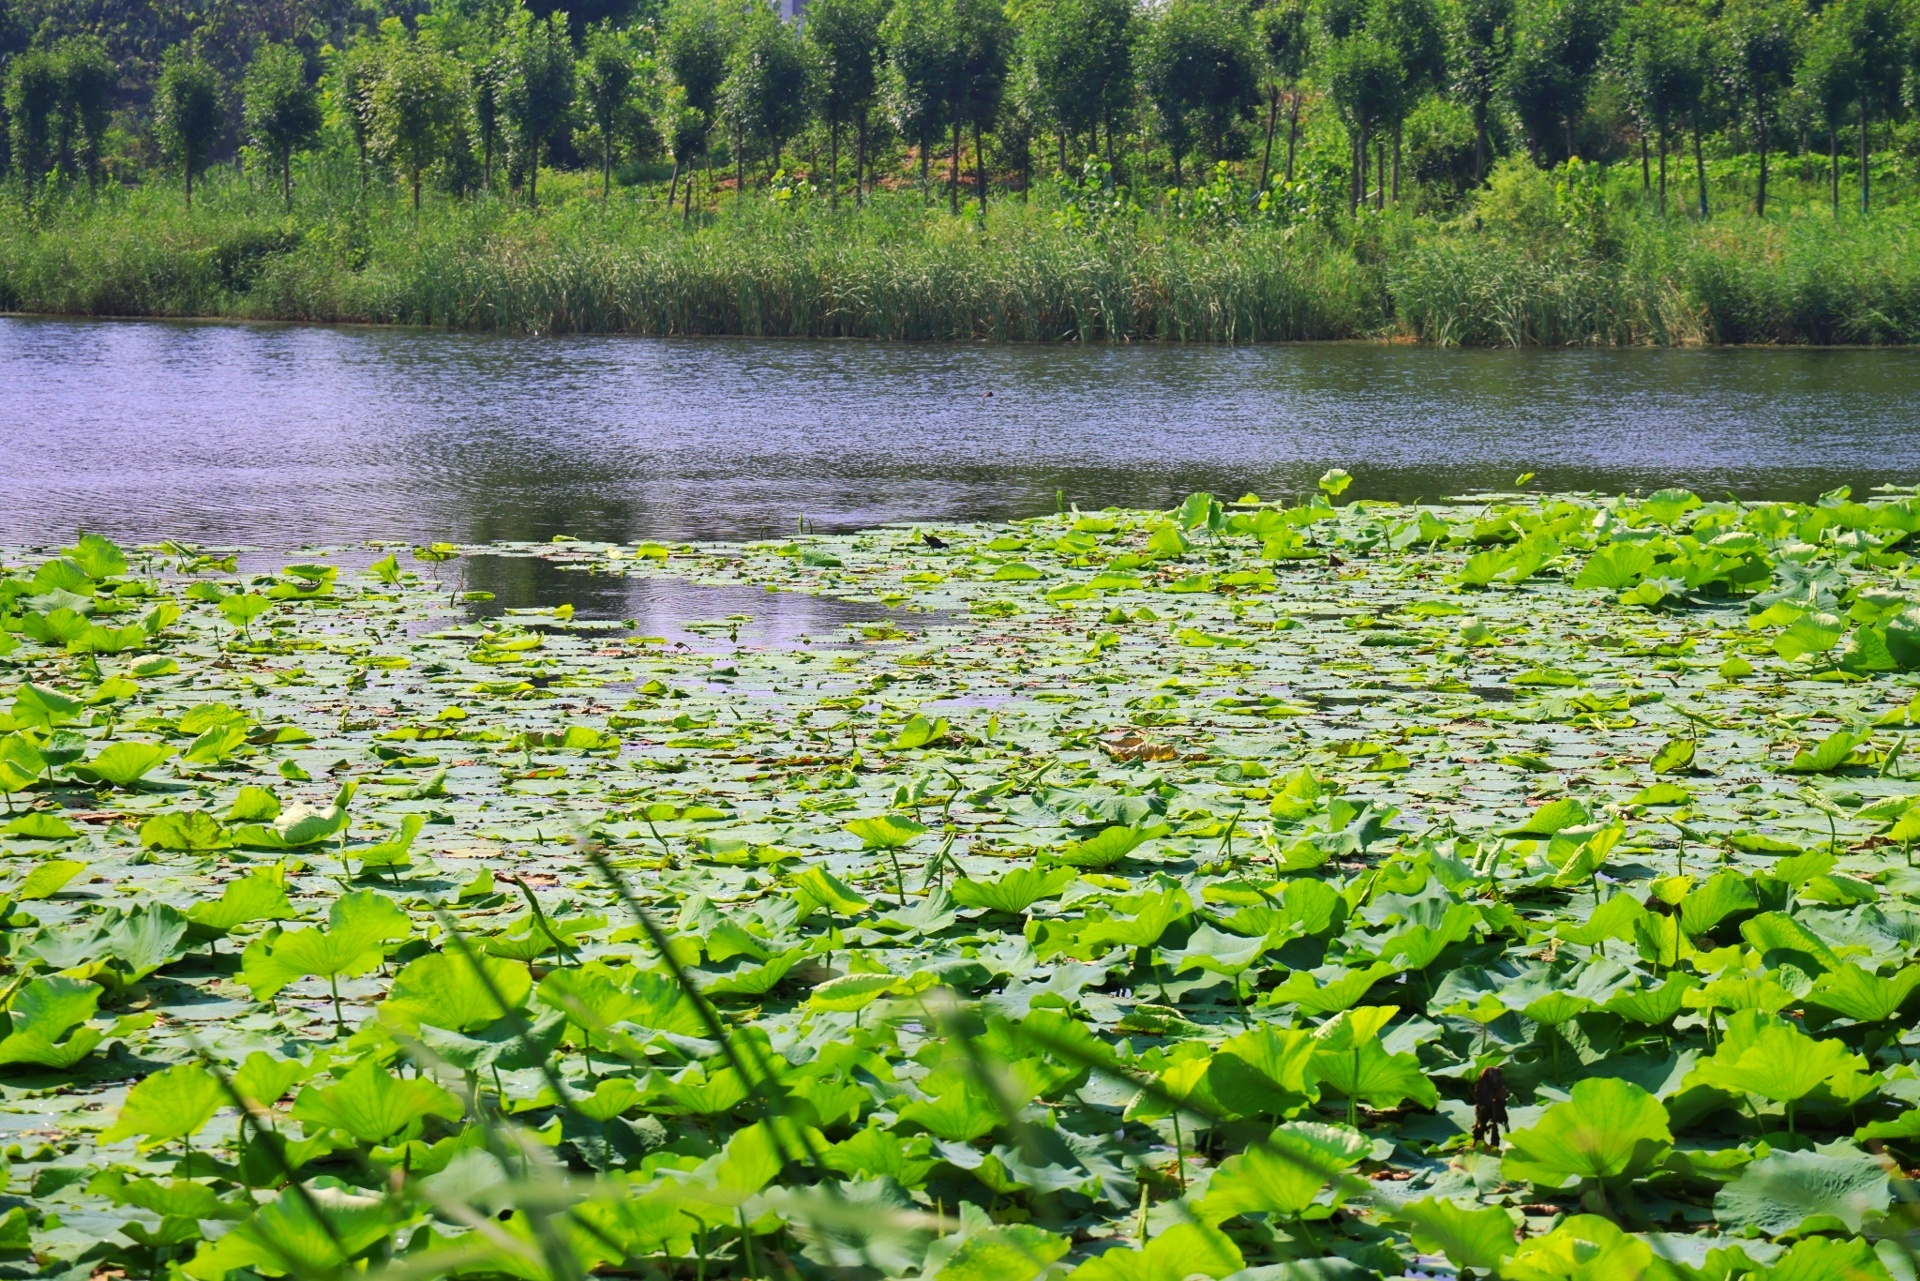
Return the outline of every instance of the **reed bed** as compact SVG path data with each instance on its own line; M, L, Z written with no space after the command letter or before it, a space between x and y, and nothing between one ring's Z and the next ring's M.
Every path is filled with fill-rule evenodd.
M1080 229L1065 226L1043 205L998 204L983 224L895 194L861 210L780 210L754 198L684 222L653 199L577 200L537 213L494 201L432 203L417 221L382 191L322 190L288 217L237 181L203 195L190 215L172 191L133 190L55 210L0 213L0 311L97 316L199 317L397 324L499 332L838 337L901 341L1257 342L1396 337L1456 345L1885 344L1920 342L1920 227L1901 209L1864 219L1813 212L1764 221L1733 214L1708 223L1638 214L1616 219L1605 243L1561 228L1523 235L1467 217L1447 222L1382 215L1361 226L1211 226L1148 215Z

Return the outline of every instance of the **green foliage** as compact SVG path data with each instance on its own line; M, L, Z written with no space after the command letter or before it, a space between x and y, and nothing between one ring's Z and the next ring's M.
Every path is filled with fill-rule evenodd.
M1665 1108L1644 1090L1630 1082L1613 1078L1590 1078L1576 1083L1567 1102L1550 1106L1536 1124L1511 1135L1511 1149L1502 1164L1502 1176L1555 1188L1582 1181L1601 1183L1632 1179L1661 1164L1673 1141Z
M154 89L154 130L171 162L184 174L186 205L191 208L194 179L208 164L222 115L219 85L212 69L189 53L183 46L169 50Z
M1335 467L1305 507L1195 495L1165 511L1068 512L1020 523L884 531L652 556L570 541L514 553L641 579L896 595L943 610L943 631L834 650L744 647L726 659L643 644L558 613L531 627L445 627L446 590L428 575L297 566L243 594L183 556L156 568L99 540L4 561L6 852L5 1112L18 1132L60 1129L64 1151L22 1149L0 1239L46 1266L216 1277L406 1260L424 1275L573 1275L705 1265L715 1279L763 1274L771 1255L875 1275L1368 1278L1435 1264L1513 1279L1636 1276L1711 1241L1730 1278L1875 1272L1916 1127L1910 1075L1890 1052L1920 985L1920 941L1903 851L1920 829L1897 747L1915 718L1897 665L1836 666L1776 642L1815 611L1845 654L1904 614L1909 553L1857 537L1914 523L1906 498L1750 504L1661 489L1635 500L1547 495L1408 509L1345 501L1360 484ZM68 627L128 597L178 603L143 666L69 648ZM392 674L405 701L369 725L316 692ZM1489 578L1467 614L1453 580L1488 551L1531 576ZM46 1205L124 1225L104 1243L47 1226ZM1515 1124L1496 1153L1462 1132L1503 1099ZM220 605L251 597L278 611L247 640ZM1620 598L1652 581L1679 603L1658 614ZM1267 554L1281 532L1301 535L1283 574ZM1828 772L1776 768L1803 750Z
M242 85L243 119L255 145L263 150L280 175L287 212L292 212L292 164L294 155L309 149L318 141L323 121L318 91L308 80L305 57L291 44L266 44L259 49Z

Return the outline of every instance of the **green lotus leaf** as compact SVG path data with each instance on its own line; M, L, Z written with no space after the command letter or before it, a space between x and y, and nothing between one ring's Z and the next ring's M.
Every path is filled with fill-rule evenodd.
M191 1062L169 1067L142 1079L133 1086L112 1126L100 1136L104 1144L139 1135L157 1144L188 1138L199 1131L221 1107L231 1102L218 1078L203 1063Z
M196 937L222 937L242 925L260 921L277 921L291 918L296 914L287 894L285 869L278 867L254 870L228 883L217 900L196 902L189 907L186 915Z
M268 1275L333 1274L389 1235L396 1223L387 1197L320 1187L285 1191L215 1241L204 1245L180 1270L194 1281L224 1281L231 1273L249 1269Z
M445 951L417 957L400 970L379 1009L381 1021L410 1032L422 1024L457 1031L473 1031L525 1008L532 990L532 980L526 964L483 955L470 958L459 951Z
M29 840L66 841L78 839L80 833L64 820L54 814L43 811L32 811L13 819L0 828L0 836Z
M165 812L150 817L140 826L139 837L143 847L187 852L225 849L232 845L231 835L218 819L203 810Z
M1533 1126L1514 1132L1502 1164L1502 1177L1557 1188L1588 1180L1601 1182L1634 1177L1657 1166L1673 1144L1667 1114L1660 1102L1634 1083L1614 1078L1587 1078L1574 1085L1569 1101L1550 1106Z
M1113 866L1121 862L1147 841L1165 833L1167 829L1163 824L1155 823L1137 827L1120 824L1110 825L1092 837L1069 844L1053 852L1052 857L1069 866L1088 869L1099 869Z
M1890 1174L1882 1163L1866 1153L1838 1155L1801 1151L1775 1152L1750 1164L1738 1179L1721 1188L1714 1198L1714 1216L1726 1229L1753 1229L1770 1236L1826 1231L1858 1234L1868 1221L1884 1213L1892 1201Z
M1330 1186L1334 1193L1323 1202L1329 1211L1343 1201L1342 1186L1346 1173L1371 1151L1372 1142L1352 1131L1313 1122L1296 1122L1276 1129L1264 1141L1227 1160L1216 1171L1196 1212L1203 1221L1216 1224L1235 1215L1264 1213L1285 1218L1299 1217L1322 1201Z
M969 878L958 878L948 888L953 900L963 906L984 908L1014 915L1024 914L1035 902L1056 897L1076 879L1073 869L1065 867L1044 870L1027 867L1016 869L991 882L980 881Z
M1154 1236L1140 1249L1116 1244L1066 1274L1071 1281L1190 1281L1195 1275L1211 1278L1223 1278L1243 1267L1244 1257L1228 1236L1215 1227L1199 1223L1180 1223Z
M1689 1080L1734 1094L1750 1094L1785 1105L1791 1129L1795 1104L1828 1083L1847 1074L1866 1072L1867 1063L1838 1040L1816 1040L1778 1021L1764 1026L1750 1038L1736 1039L1729 1024L1729 1033L1714 1056L1698 1063Z
M71 767L76 776L122 788L131 788L148 773L174 753L166 745L129 741L112 743L82 764Z
M307 1086L296 1096L291 1115L305 1126L340 1130L363 1144L385 1143L400 1134L413 1132L429 1116L458 1121L463 1107L454 1095L425 1077L399 1078L374 1062L362 1062L332 1086Z
M30 902L51 898L62 890L73 878L86 869L87 864L72 860L48 859L37 863L27 874L13 894L18 902Z
M394 941L406 938L412 927L405 913L373 891L360 891L337 898L330 909L328 926L264 935L249 944L242 956L242 979L257 1000L268 1000L289 984L309 976L334 979L368 973L379 965Z
M1457 1267L1494 1275L1515 1251L1517 1243L1516 1223L1510 1211L1496 1206L1469 1208L1455 1201L1431 1196L1399 1207L1394 1216L1410 1224L1414 1246L1426 1254L1442 1254Z
M927 830L923 824L900 815L885 814L852 820L845 825L845 830L860 839L867 849L895 849L909 844Z
M104 1034L83 1024L94 1014L103 991L99 985L59 975L32 979L16 992L8 1009L8 1031L0 1041L0 1064L25 1064L61 1069L70 1068L86 1057L105 1039Z

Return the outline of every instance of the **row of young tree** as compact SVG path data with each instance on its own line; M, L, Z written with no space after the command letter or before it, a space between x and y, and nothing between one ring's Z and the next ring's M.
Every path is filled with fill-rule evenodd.
M750 157L777 175L790 144L809 129L826 147L826 189L861 201L879 179L882 142L917 156L924 191L934 154L943 152L950 201L959 208L963 148L972 142L974 196L986 210L990 150L1025 186L1037 155L1103 156L1111 171L1124 167L1130 141L1152 139L1181 187L1195 158L1257 157L1256 192L1294 181L1304 113L1327 112L1343 127L1348 206L1400 200L1405 125L1423 105L1441 101L1471 122L1471 182L1482 182L1496 154L1520 146L1542 165L1590 151L1637 147L1643 179L1666 209L1669 156L1690 141L1701 217L1709 213L1703 140L1719 134L1758 157L1755 208L1765 215L1770 157L1786 144L1823 140L1834 208L1840 207L1841 136L1853 132L1860 208L1870 205L1873 127L1900 114L1920 59L1916 0L1246 0L816 0L790 21L764 0L670 0L625 22L569 23L564 12L537 16L512 0L452 0L330 46L262 41L233 85L187 43L166 52L146 101L118 107L192 189L196 176L237 139L272 170L291 208L295 157L335 138L355 149L363 180L377 161L410 189L415 208L430 176L460 193L494 188L497 175L534 205L543 162L594 163L605 195L623 162L671 161L667 200L690 212L695 180L724 150L743 191ZM122 87L102 41L77 34L21 50L4 67L5 164L23 191L102 177L102 152ZM1590 108L1600 96L1625 111L1595 136Z

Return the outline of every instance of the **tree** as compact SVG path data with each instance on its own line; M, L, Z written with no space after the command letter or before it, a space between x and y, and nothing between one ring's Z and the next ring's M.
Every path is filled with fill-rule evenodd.
M1213 159L1219 160L1228 129L1252 107L1257 91L1251 40L1228 0L1168 0L1148 22L1137 53L1142 93L1154 110L1171 155L1176 187L1182 185L1181 161L1197 140L1205 143Z
M881 29L889 8L889 0L814 0L807 8L803 36L812 49L818 76L820 103L828 132L830 201L836 205L839 197L838 158L841 129L851 122L856 133L854 188L856 203L862 202L862 174L867 156L869 115L879 88L882 59Z
M482 186L491 192L493 159L502 137L505 69L504 60L496 51L490 50L468 64L467 68L469 100L474 126L482 150Z
M982 139L983 131L993 126L999 114L1008 75L1013 32L1001 0L952 0L949 27L956 38L956 94L952 111L954 126L953 176L956 180L962 126L971 126L975 152L976 188L980 212L984 219L987 206L987 164ZM957 199L957 182L949 184Z
M529 206L537 206L537 181L542 152L564 132L575 97L575 66L565 26L552 18L535 19L523 13L506 39L502 106L511 141L526 167Z
M62 161L75 163L85 172L90 193L96 188L103 143L109 119L110 100L116 79L115 69L100 38L87 35L64 38L55 50L62 84ZM78 152L72 152L72 144L78 138Z
M1097 147L1099 129L1106 130L1106 158L1110 166L1114 161L1113 120L1131 98L1133 76L1131 26L1135 11L1129 0L1039 0L1018 10L1016 44L1030 74L1036 107L1058 133L1060 166L1068 168L1068 136L1090 135L1089 153Z
M1406 117L1423 97L1441 87L1446 74L1445 41L1440 16L1433 0L1376 0L1367 22L1392 48L1403 79L1397 113L1391 120L1393 150L1392 197L1397 204L1399 196L1403 129Z
M1858 126L1858 178L1860 209L1864 214L1870 206L1869 129L1876 108L1890 115L1896 106L1903 82L1902 52L1912 39L1906 12L1897 0L1843 0L1823 14L1820 25L1827 30L1827 39L1846 51L1840 57L1841 65L1852 74Z
M888 97L895 124L902 135L916 140L920 161L922 198L927 195L931 135L943 129L951 114L960 75L957 44L945 29L949 14L945 0L896 0L882 25L882 40L888 54Z
M1622 79L1632 99L1644 135L1650 133L1656 140L1659 154L1658 209L1663 216L1667 206L1667 159L1672 131L1683 120L1690 119L1698 109L1705 84L1704 52L1697 23L1690 22L1657 0L1643 0L1627 16L1620 29Z
M675 158L687 171L686 216L690 218L693 178L692 162L708 153L708 141L718 108L720 89L727 75L732 33L718 0L668 0L660 42L660 57L678 92L666 118L676 139ZM697 144L686 150L686 144L696 142L689 132L685 113L692 112L699 122Z
M1474 177L1476 185L1484 182L1490 157L1489 126L1493 101L1501 84L1512 49L1514 17L1513 0L1458 0L1452 10L1451 40L1453 47L1454 89L1469 108L1475 132Z
M318 94L308 80L305 57L290 44L268 44L259 49L242 85L243 119L250 138L267 156L280 176L285 209L292 212L291 169L293 154L311 148L319 136L322 120Z
M637 124L643 116L634 92L639 70L636 53L629 39L606 23L593 27L587 34L585 51L578 64L576 78L580 88L581 105L590 126L590 147L598 153L601 164L603 202L609 197L613 163L620 141L638 136Z
M1865 73L1858 53L1842 27L1843 11L1836 7L1823 11L1809 33L1805 57L1796 72L1795 85L1803 99L1825 128L1828 144L1831 211L1836 217L1839 212L1839 128L1850 122L1857 102L1861 100L1860 83Z
M1797 62L1803 14L1797 0L1730 0L1720 16L1724 54L1723 74L1730 89L1754 129L1759 161L1755 214L1764 218L1767 192L1770 132L1778 116L1781 97L1791 83Z
M744 193L744 150L747 142L758 144L770 157L770 172L779 168L783 143L804 125L809 117L810 71L806 48L794 28L780 18L766 0L747 0L729 62L729 71L721 92L724 113L734 129L738 195Z
M386 55L392 42L365 38L354 41L334 55L329 78L329 107L338 123L346 128L355 145L361 187L366 185L374 119L373 92L383 76Z
M1573 126L1584 109L1593 74L1608 43L1614 21L1609 0L1536 0L1520 13L1516 37L1501 79L1504 93L1523 127L1536 162L1553 163L1574 155Z
M659 123L662 141L674 160L674 167L668 193L667 205L670 210L674 201L681 172L686 172L687 180L683 220L690 219L694 164L704 150L708 126L702 113L686 105L685 89L677 84L668 84L664 91Z
M191 209L194 177L204 169L223 122L220 89L212 69L182 45L167 52L156 88L154 103L154 127L164 152L184 173L186 206Z
M12 163L20 177L23 193L30 198L37 192L53 164L56 150L54 133L63 92L58 58L47 49L30 49L17 55L6 68L4 95Z
M1364 28L1333 42L1326 59L1327 91L1347 126L1352 146L1350 206L1356 212L1368 195L1367 167L1369 147L1382 124L1404 117L1404 74L1394 49ZM1384 204L1385 184L1381 183L1380 202Z
M393 46L384 61L383 72L371 91L373 149L408 178L416 218L420 209L422 176L443 155L455 131L456 117L462 104L463 87L459 69L451 58L417 40Z
M1255 21L1267 82L1268 109L1260 179L1261 190L1267 189L1279 105L1284 95L1288 104L1288 133L1285 172L1287 182L1293 180L1301 101L1300 85L1311 53L1311 25L1305 0L1276 0L1256 11Z

